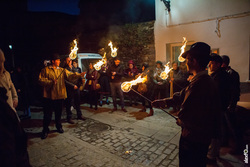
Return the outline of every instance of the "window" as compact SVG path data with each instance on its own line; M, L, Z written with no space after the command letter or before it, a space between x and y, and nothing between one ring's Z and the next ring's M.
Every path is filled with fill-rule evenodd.
M166 62L170 62L170 64L175 61L176 63L177 61L179 66L180 61L179 63L178 58L181 52L182 43L168 43L170 44L166 44ZM187 44L185 50L185 51L190 49L191 45L195 42L187 42Z

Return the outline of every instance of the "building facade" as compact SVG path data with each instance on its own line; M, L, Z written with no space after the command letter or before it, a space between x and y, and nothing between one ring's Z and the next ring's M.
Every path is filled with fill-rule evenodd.
M228 55L231 60L230 66L240 73L240 82L247 82L250 78L250 0L155 0L156 18L154 30L155 38L156 60L160 60L167 63L168 62L177 61L180 51L180 47L182 46L183 36L188 40L186 50L194 43L200 41L208 43L211 47L212 51L220 55ZM170 1L170 6L167 5Z

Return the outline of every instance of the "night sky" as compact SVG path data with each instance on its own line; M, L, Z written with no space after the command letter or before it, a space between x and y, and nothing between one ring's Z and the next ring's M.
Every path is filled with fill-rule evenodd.
M80 10L79 5L81 8L81 13L91 13L95 12L95 14L104 15L109 15L109 17L112 17L111 14L115 15L118 20L122 18L126 18L126 22L133 22L131 23L138 22L149 21L154 20L155 10L155 0L28 0L28 10L30 11L43 12L50 11L66 13L72 15L80 15Z
M69 14L73 15L77 15L80 13L80 9L78 8L78 4L79 0L28 0L28 9L29 11L40 12L52 11L56 12L60 12Z

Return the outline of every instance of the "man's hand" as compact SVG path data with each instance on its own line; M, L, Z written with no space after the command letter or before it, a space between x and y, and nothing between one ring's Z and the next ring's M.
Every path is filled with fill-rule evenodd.
M52 80L54 81L54 85L58 84L57 83L57 79L54 79L56 80Z
M177 117L176 123L177 125L182 126L183 126L183 125L182 121L178 118Z
M152 106L158 108L165 108L165 104L166 104L164 99L159 99L161 100L155 100L152 102Z
M74 90L78 89L77 85L75 85L74 88Z
M18 100L17 99L13 99L13 106L15 109L18 105Z

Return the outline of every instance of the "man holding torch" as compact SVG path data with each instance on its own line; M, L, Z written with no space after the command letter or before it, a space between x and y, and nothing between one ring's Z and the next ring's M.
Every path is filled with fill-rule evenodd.
M60 67L59 68L60 62L60 58L58 54L54 54L51 59L52 65L46 67L42 69L39 75L39 84L43 86L44 108L43 130L42 132L41 139L43 139L47 138L49 132L49 128L48 127L51 121L53 109L55 112L55 122L57 130L59 133L63 133L65 131L62 129L61 120L62 108L63 100L67 98L67 96L65 84L65 80L69 80L69 81L81 78L81 74L77 73L73 73Z
M182 127L182 131L179 143L179 163L180 167L206 167L206 157L208 150L209 145L213 136L218 125L218 121L216 116L219 111L219 103L216 85L212 78L208 75L206 70L205 70L210 59L210 47L208 44L201 42L197 42L191 46L190 50L183 53L182 57L186 59L187 67L189 71L194 75L189 85L181 91L174 94L173 98L169 98L158 100L156 100L151 104L155 107L163 107L168 106L181 105L180 113L179 111L178 115L177 124Z

